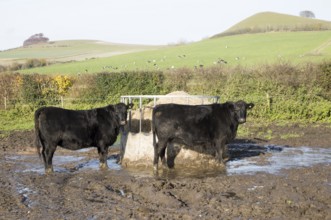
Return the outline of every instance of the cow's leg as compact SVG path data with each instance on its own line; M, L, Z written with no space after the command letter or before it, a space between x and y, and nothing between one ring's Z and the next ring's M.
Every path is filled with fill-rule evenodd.
M170 169L175 167L175 160L178 155L179 154L181 150L181 146L178 144L172 144L171 147L171 149L167 148L167 164Z
M165 154L166 148L162 148L164 149L161 149L160 153L160 157L162 164L163 167L166 167L166 163Z
M223 153L225 145L225 141L216 141L215 143L216 159L219 163L223 163Z
M100 163L99 167L103 169L108 168L107 160L108 154L108 147L104 146L100 147L100 146L96 149L98 149L98 151Z
M158 172L158 162L159 158L158 149L159 143L155 143L157 144L154 144L154 157L153 164L154 172Z
M223 161L226 162L230 159L230 158L228 150L228 145L226 144L224 144L222 151L223 151L222 156Z
M42 154L44 162L45 169L45 173L48 174L52 173L53 171L52 159L55 151L56 149L56 145L52 145L52 144L45 143L45 147L42 150Z
M161 147L159 149L159 153L158 151L162 164L162 166L165 168L167 168L167 163L166 165L167 161L166 163L165 153L167 148L170 144L170 142L168 141L165 142L160 144Z
M155 144L154 149L154 162L153 160L154 172L156 172L157 174L158 170L158 164L159 158L160 156L162 160L164 160L166 145L167 145L167 141L161 140L159 139L157 144Z

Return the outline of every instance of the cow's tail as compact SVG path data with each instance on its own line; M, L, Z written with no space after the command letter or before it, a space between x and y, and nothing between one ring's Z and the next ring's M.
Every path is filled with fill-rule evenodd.
M39 156L40 159L41 157L41 149L44 148L43 143L40 136L39 119L39 115L40 117L41 111L43 109L40 109L36 110L36 111L34 115L35 131L35 138L34 143L37 150L37 152Z
M157 146L156 137L156 133L155 118L155 109L153 109L152 118L152 128L153 140L153 144L155 150Z

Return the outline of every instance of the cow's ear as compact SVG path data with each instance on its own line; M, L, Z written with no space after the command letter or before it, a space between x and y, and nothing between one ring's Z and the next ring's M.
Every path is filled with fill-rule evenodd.
M127 106L128 109L132 109L132 108L134 104L133 103L129 103Z
M255 106L254 105L253 103L249 103L248 105L247 103L247 108L250 109L251 109Z

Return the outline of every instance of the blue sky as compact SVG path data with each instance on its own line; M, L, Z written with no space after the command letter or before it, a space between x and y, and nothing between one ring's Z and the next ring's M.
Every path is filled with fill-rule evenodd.
M90 39L118 43L123 43L157 45L173 43L181 41L198 41L224 31L244 19L259 12L269 11L293 15L299 15L300 11L309 10L313 12L318 19L331 21L331 0L232 0L228 1L216 0L0 0L0 20L1 24L0 35L0 50L8 49L21 46L27 38L36 33L42 33L51 40Z

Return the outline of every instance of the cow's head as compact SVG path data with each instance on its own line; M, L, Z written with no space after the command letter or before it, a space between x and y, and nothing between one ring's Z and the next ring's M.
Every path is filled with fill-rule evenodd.
M246 103L245 101L239 100L241 101L233 102L229 102L229 107L232 113L233 111L234 115L233 115L236 121L237 121L241 124L246 122L247 109L251 109L255 106L254 105L253 103Z
M127 112L128 112L127 110L132 108L133 107L133 103L130 103L126 105L127 104L121 103L119 103L114 106L115 108L115 112L119 119L120 125L125 125L127 122Z

